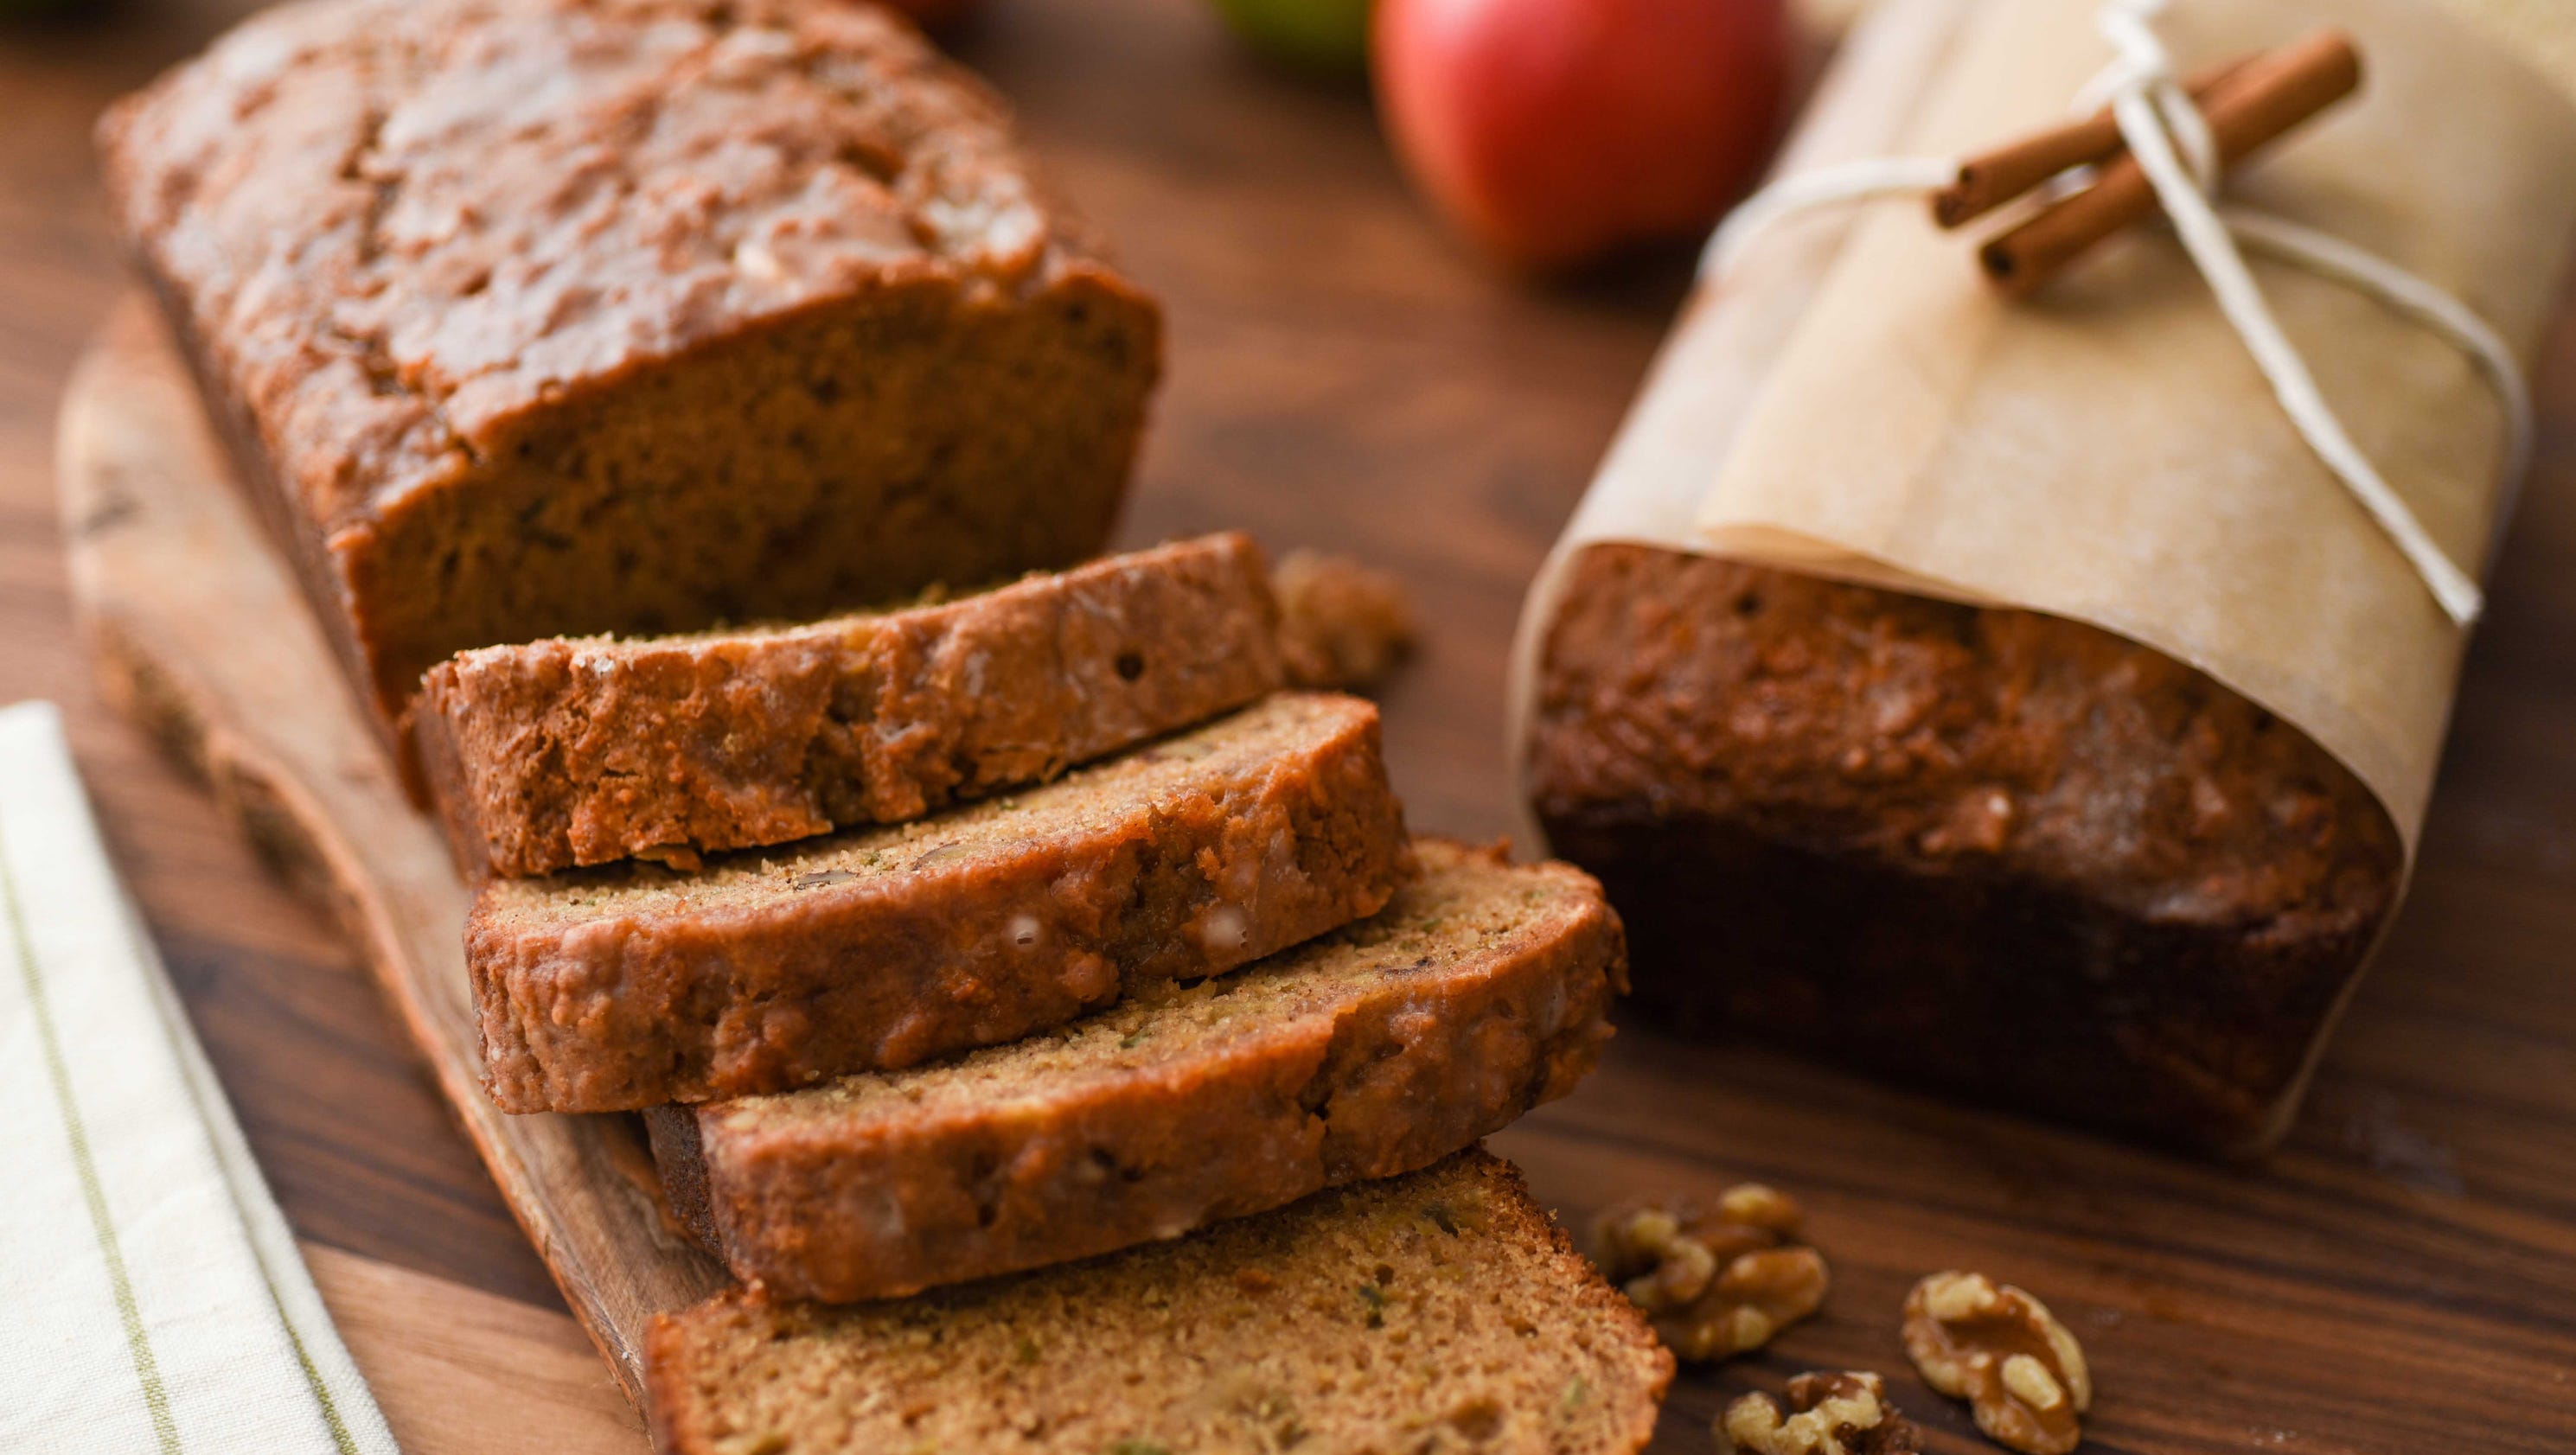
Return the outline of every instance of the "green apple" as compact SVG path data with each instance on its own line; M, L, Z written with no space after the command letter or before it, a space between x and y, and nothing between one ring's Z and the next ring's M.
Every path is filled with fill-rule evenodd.
M1372 0L1211 0L1217 10L1243 39L1266 55L1305 70L1333 76L1358 77L1366 71Z

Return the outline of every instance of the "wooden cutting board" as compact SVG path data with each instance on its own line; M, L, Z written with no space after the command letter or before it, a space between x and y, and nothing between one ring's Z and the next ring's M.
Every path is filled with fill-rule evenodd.
M2509 565L2497 670L2472 685L2463 734L2478 750L2438 814L2424 883L2327 1066L2299 1134L2260 1170L2212 1166L1927 1100L1741 1043L1711 1050L1630 1026L1586 1086L1495 1139L1570 1222L1627 1193L1763 1178L1801 1196L1835 1279L1825 1310L1750 1360L1682 1375L1654 1449L1711 1450L1710 1419L1729 1397L1808 1368L1877 1368L1938 1453L1988 1452L1961 1409L1922 1387L1895 1344L1896 1305L1913 1278L1938 1267L1979 1268L2038 1290L2086 1343L2101 1387L2085 1448L2102 1452L2566 1452L2576 1420L2576 981L2565 975L2566 905L2553 895L2552 838L2513 837L2518 803L2566 762L2565 638L2571 579ZM632 1399L639 1337L652 1312L703 1296L722 1276L665 1225L629 1118L500 1115L480 1092L459 935L466 898L434 830L404 802L296 590L240 500L156 320L133 300L120 307L71 382L62 416L60 485L74 588L100 678L119 707L212 783L224 806L278 867L332 908L363 951L498 1187ZM540 1389L510 1394L507 1370L401 1358L434 1308L386 1310L388 1294L355 1306L377 1375L426 1428L444 1387L479 1410L447 1429L517 1429L544 1412ZM1464 699L1391 704L1389 742L1424 827L1445 827L1482 781L1438 737L1492 710ZM2576 560L2576 458L2552 445L2517 555Z
M629 1396L640 1402L641 1338L652 1314L696 1301L726 1281L719 1267L680 1238L661 1209L638 1121L630 1116L502 1115L484 1094L461 933L469 898L431 821L411 809L292 578L227 477L228 468L160 321L137 297L121 304L69 384L60 423L61 491L75 592L103 691L211 784L223 805L276 867L329 908L365 956L511 1209Z

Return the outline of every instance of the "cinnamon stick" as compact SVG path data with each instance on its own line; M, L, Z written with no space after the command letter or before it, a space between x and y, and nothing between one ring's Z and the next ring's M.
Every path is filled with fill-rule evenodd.
M2066 122L1968 158L1961 163L1954 183L1933 196L1933 213L1938 226L1952 230L2022 196L2068 169L2108 161L2125 149L2125 141L2109 108L2091 116ZM2183 89L2197 103L2206 105L2213 92L2260 56L2245 56L2207 68L2184 81Z
M2220 168L2225 169L2359 88L2360 56L2347 33L2324 30L2251 62L2212 90L2204 105ZM1990 279L2011 297L2027 296L2101 241L2155 213L2158 205L2153 188L2134 156L2122 155L2106 164L2093 186L2054 205L1980 249L1980 262Z

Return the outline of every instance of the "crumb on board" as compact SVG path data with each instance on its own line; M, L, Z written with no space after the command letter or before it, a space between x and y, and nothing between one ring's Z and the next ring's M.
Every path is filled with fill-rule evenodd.
M1341 555L1298 549L1287 554L1273 571L1273 585L1282 611L1281 640L1291 680L1301 687L1364 690L1381 683L1413 647L1418 631L1408 592L1396 577Z

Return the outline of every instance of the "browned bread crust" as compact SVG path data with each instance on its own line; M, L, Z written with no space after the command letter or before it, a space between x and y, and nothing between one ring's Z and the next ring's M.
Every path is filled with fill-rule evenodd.
M1497 1455L1628 1455L1648 1442L1674 1365L1634 1307L1583 1260L1508 1163L1474 1149L1407 1176L1335 1189L1271 1212L1115 1255L894 1301L842 1306L776 1303L739 1290L656 1320L647 1336L647 1402L658 1449L670 1455L824 1455L828 1452L940 1450L945 1455L1133 1455L1154 1451L1485 1451Z
M1561 863L1513 868L1500 851L1417 839L1419 874L1377 915L1222 978L1115 1007L1051 1033L908 1071L857 1076L792 1094L652 1110L647 1117L675 1210L741 1278L781 1297L853 1302L1089 1256L1285 1204L1324 1187L1425 1167L1567 1091L1592 1068L1610 1031L1602 1016L1626 972L1619 924L1590 877Z
M484 885L467 924L467 956L479 1007L487 1086L504 1110L604 1111L792 1089L849 1072L896 1067L1060 1024L1123 995L1226 971L1380 909L1404 876L1408 860L1400 806L1385 781L1376 709L1333 694L1283 693L1210 726L1072 773L1052 784L913 823L727 856L692 875L642 863Z
M2391 821L2364 787L2310 739L2196 671L2093 627L2028 612L1983 610L1644 547L1593 546L1577 559L1546 647L1530 757L1531 798L1555 850L1600 875L1634 936L1639 1000L1688 1025L1715 1022L1857 1065L2055 1115L2221 1150L2250 1148L2278 1130L2309 1060L2398 897L2402 853Z
M526 876L640 855L685 862L700 853L786 842L857 824L908 820L949 803L1052 778L1072 766L1245 705L1282 685L1277 616L1257 547L1231 532L1126 554L942 604L767 630L646 639L557 639L464 652L428 673L413 735L460 860L471 872Z
M882 8L826 0L308 0L268 11L109 113L100 130L107 186L120 228L188 348L204 389L363 695L392 735L425 670L457 650L554 634L687 630L723 620L804 619L945 583L973 584L1090 555L1106 539L1160 358L1156 305L1104 266L1088 234L1033 183L999 102Z

